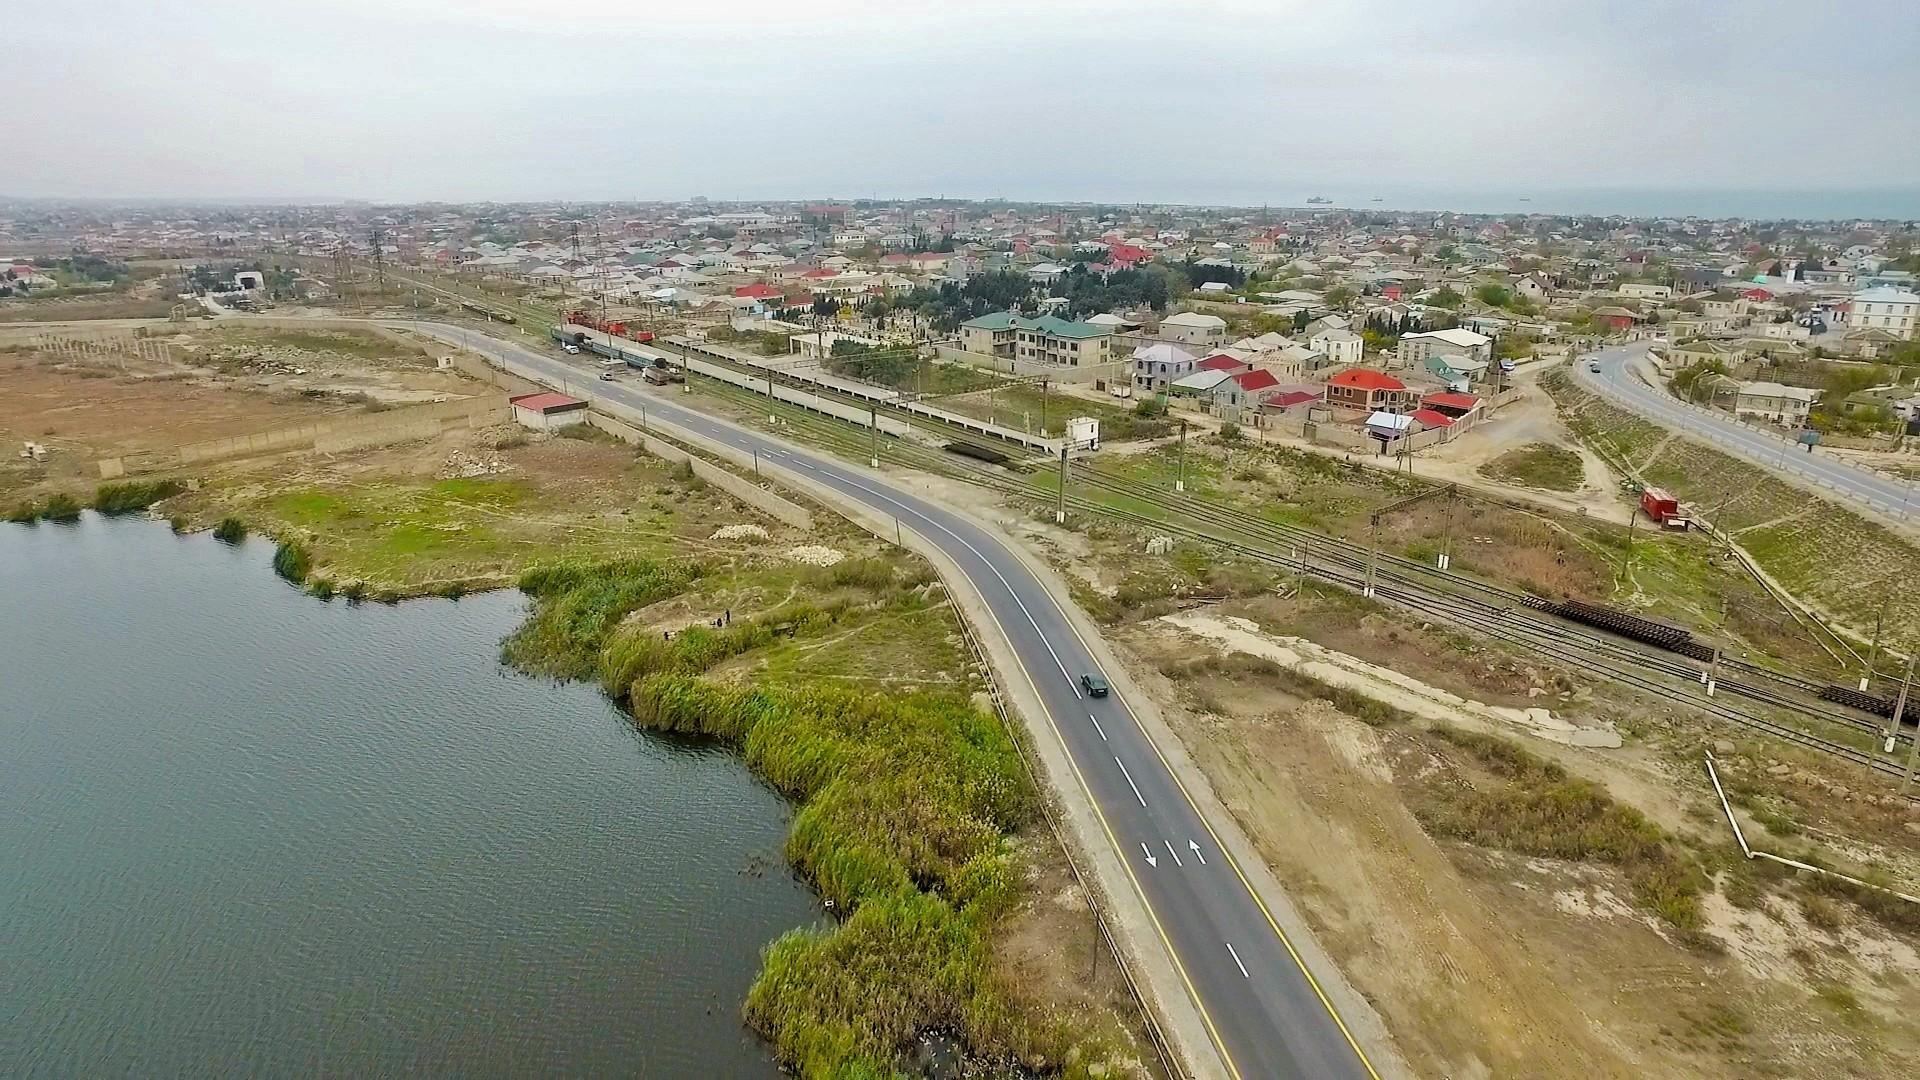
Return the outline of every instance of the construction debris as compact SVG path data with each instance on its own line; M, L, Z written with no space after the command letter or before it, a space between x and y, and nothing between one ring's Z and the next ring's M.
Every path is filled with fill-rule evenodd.
M795 560L805 564L825 567L835 565L844 560L845 555L838 550L820 545L806 545L790 549L788 553Z
M456 449L449 454L436 474L439 479L470 478L508 473L512 471L512 466L497 454L479 453Z
M747 539L764 540L769 538L769 534L765 529L758 525L747 523L723 526L712 534L711 539L718 540L743 540Z

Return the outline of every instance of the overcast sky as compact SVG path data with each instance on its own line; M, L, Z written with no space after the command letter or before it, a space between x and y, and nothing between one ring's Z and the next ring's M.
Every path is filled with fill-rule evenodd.
M11 93L0 113L0 194L34 196L363 198L383 201L922 195L1288 205L1316 193L1731 189L1807 192L1920 187L1920 2L1695 0L1293 2L1285 0L875 2L863 0L672 0L335 0L319 3L97 0L9 5L0 21L0 63Z

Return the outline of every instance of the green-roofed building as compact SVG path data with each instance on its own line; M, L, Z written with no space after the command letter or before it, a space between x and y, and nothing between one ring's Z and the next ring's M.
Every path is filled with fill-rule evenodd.
M1079 367L1109 362L1110 327L1046 315L1030 317L1003 310L963 322L960 327L961 345L966 351L1038 364Z

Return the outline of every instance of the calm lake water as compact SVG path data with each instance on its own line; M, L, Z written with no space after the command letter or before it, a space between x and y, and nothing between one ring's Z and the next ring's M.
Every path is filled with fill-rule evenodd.
M722 749L639 733L592 688L516 677L497 664L498 643L525 611L518 594L361 606L313 601L271 575L266 541L230 548L205 536L175 537L162 523L88 518L75 526L0 524L0 1076L509 1075L776 1076L766 1048L740 1024L739 1007L766 942L819 916L815 898L790 875L780 851L790 809Z

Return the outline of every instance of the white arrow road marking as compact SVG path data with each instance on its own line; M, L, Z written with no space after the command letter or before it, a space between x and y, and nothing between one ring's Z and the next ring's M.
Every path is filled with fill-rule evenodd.
M1198 858L1202 865L1206 865L1206 861L1200 847L1195 840L1190 839L1188 846L1195 857Z
M1244 978L1250 979L1250 975L1239 957L1231 942L1226 942L1226 947Z
M1150 867L1157 867L1157 858L1145 842L1141 842L1145 858Z
M1176 865L1183 867L1184 865L1178 856L1176 851L1170 841L1164 841L1168 850Z
M1104 741L1108 741L1104 728L1100 724L1096 717L1089 714L1089 719L1094 725Z
M1144 807L1148 806L1146 801L1124 765L1117 756L1115 760L1118 765L1140 803Z

